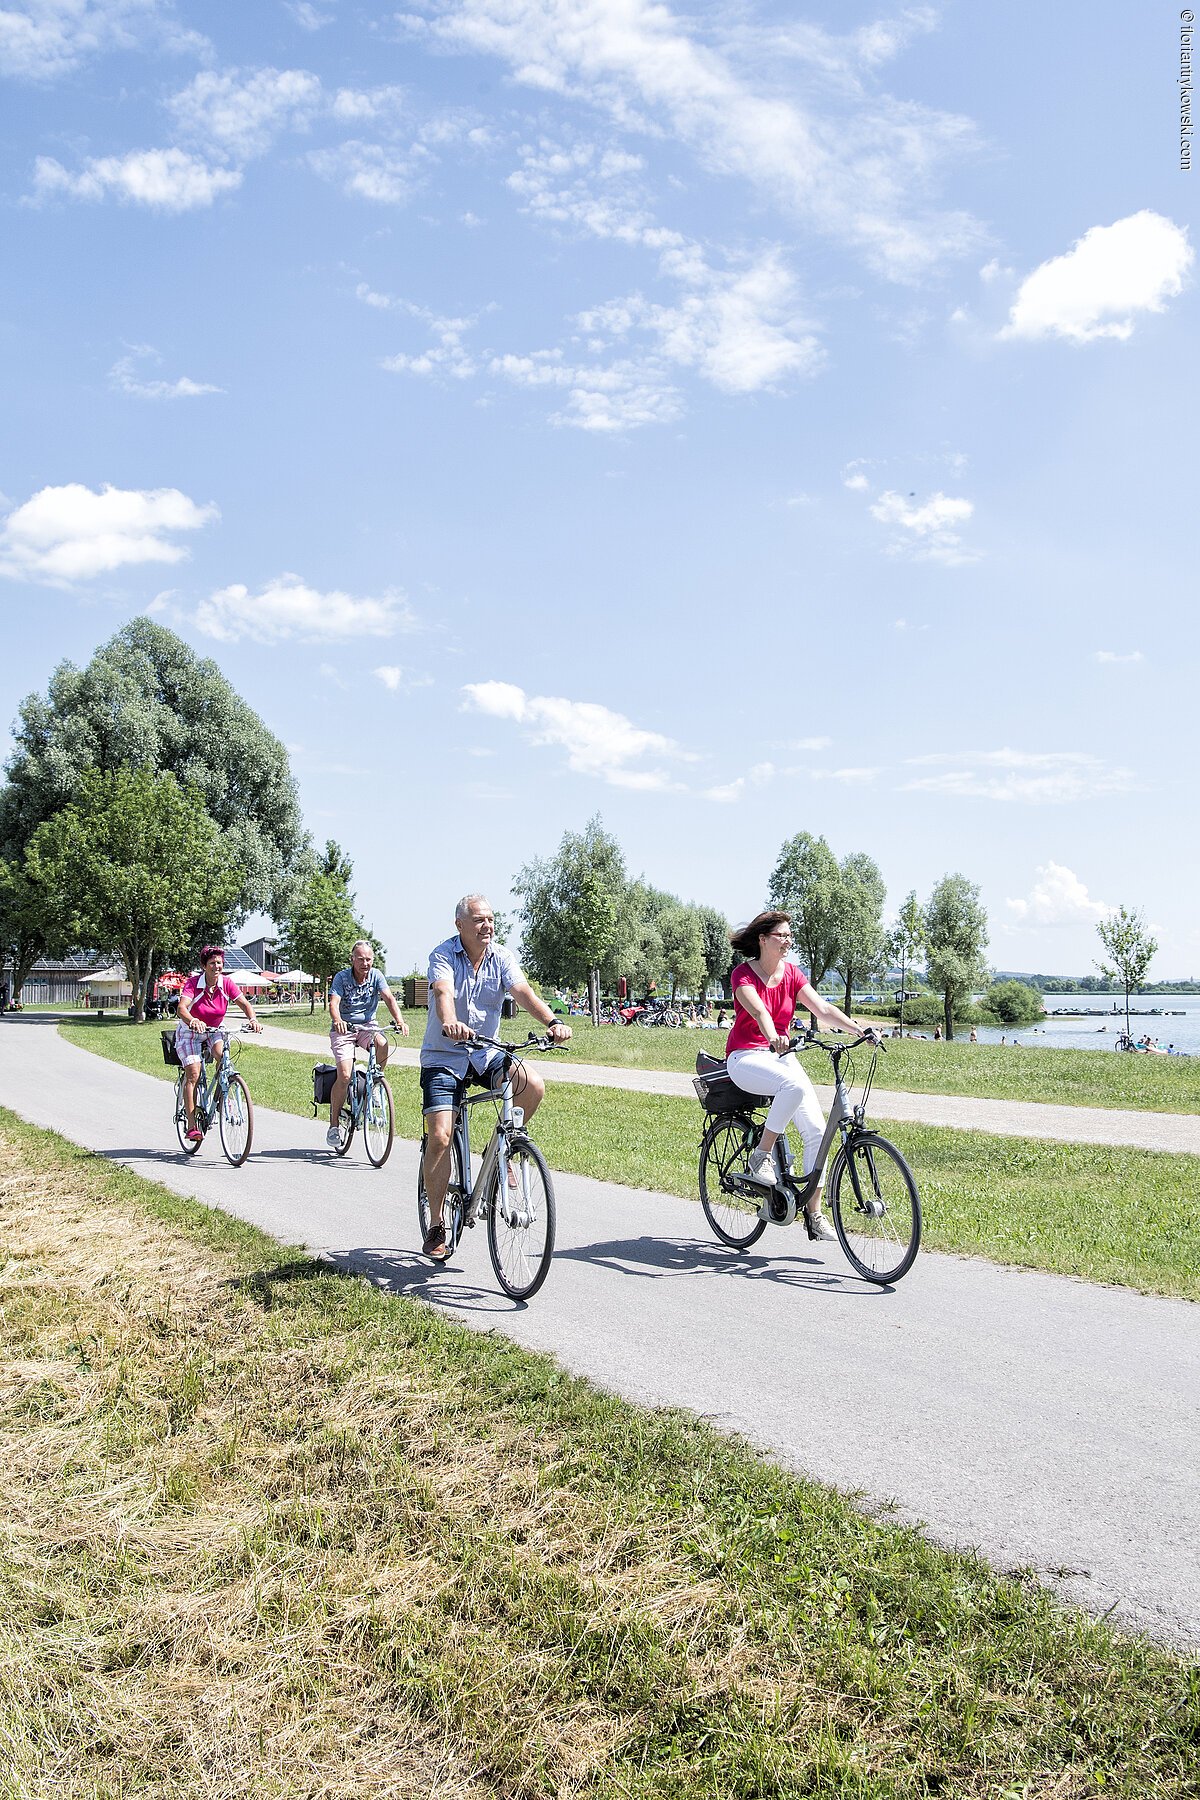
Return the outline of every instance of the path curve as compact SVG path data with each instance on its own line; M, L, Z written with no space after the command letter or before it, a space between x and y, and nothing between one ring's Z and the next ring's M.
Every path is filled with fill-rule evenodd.
M875 1118L985 1132L991 1134L1071 1142L1129 1146L1176 1153L1200 1154L1200 1116L1072 1106L960 1096L942 1096L876 1088L871 1091L870 1116ZM634 1069L572 1062L545 1058L538 1065L546 1080L694 1098L691 1076L681 1072ZM305 1052L316 1062L330 1058L328 1040L314 1034L268 1025L262 1038L266 1046ZM419 1050L393 1046L389 1058L395 1066L416 1066ZM828 1111L833 1091L831 1087L816 1087L823 1110Z
M811 1246L798 1230L769 1232L748 1256L736 1257L710 1241L698 1206L677 1198L558 1173L559 1243L549 1281L529 1307L513 1307L496 1290L482 1232L469 1233L452 1265L436 1270L415 1253L415 1145L399 1140L384 1171L370 1170L357 1145L343 1162L323 1150L324 1122L258 1109L253 1155L242 1171L229 1168L211 1137L195 1160L184 1160L175 1143L168 1085L67 1043L51 1022L27 1018L0 1026L0 1100L33 1123L51 1127L181 1193L205 1200L482 1329L497 1329L638 1403L682 1405L748 1437L791 1467L864 1495L950 1544L976 1546L999 1568L1030 1567L1061 1596L1200 1654L1200 1306L977 1261L925 1253L896 1290L876 1290L853 1278L837 1246Z

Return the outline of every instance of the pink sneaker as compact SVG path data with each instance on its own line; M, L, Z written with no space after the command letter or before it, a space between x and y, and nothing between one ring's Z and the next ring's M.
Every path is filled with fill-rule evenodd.
M199 1143L203 1138L203 1132L197 1127L193 1127L187 1134L187 1141Z

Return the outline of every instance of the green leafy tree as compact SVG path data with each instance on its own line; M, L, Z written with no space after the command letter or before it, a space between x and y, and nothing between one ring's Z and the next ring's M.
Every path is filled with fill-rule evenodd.
M617 939L621 906L627 889L624 860L617 841L604 831L599 814L590 820L582 833L564 832L556 855L524 865L512 885L521 902L523 957L530 972L545 983L588 984L594 1018L598 1016L599 972Z
M866 853L851 853L840 864L841 896L838 911L838 943L836 965L844 980L844 1011L852 1012L852 993L854 984L866 980L879 966L885 947L882 914L886 893L886 883L876 863Z
M1095 964L1107 980L1120 984L1124 991L1126 1026L1126 1036L1130 1037L1130 994L1143 984L1151 962L1158 949L1157 941L1147 934L1141 914L1136 910L1121 906L1116 913L1098 923L1097 931L1107 956Z
M149 768L117 768L109 772L86 770L79 780L76 799L36 828L25 855L29 877L46 898L49 940L61 946L88 946L120 957L133 989L136 1018L143 1019L148 987L163 959L183 952L191 944L197 920L227 913L237 900L238 876L229 866L224 836L208 814L198 788L183 789L172 774L154 774Z
M924 958L926 946L926 924L924 911L918 902L915 890L911 890L900 910L896 923L885 938L884 955L890 963L899 964L900 970L899 1025L903 1036L905 1021L906 993L909 975Z
M794 940L811 982L815 987L838 962L843 880L837 862L824 837L816 838L804 831L783 844L769 883L769 906L787 911L791 916Z
M948 1041L953 1039L955 1018L969 1004L972 991L986 981L984 954L988 942L987 915L981 903L979 887L960 874L946 875L935 887L925 909L928 972L931 983L942 995L944 1032Z
M27 852L18 859L8 862L0 860L0 966L7 960L12 970L12 998L19 1002L24 983L37 962L52 950L49 936L50 916L47 895L28 873Z
M122 628L81 670L66 661L54 671L46 696L30 695L21 706L6 785L0 792L0 853L10 860L19 855L40 825L79 797L85 769L109 774L124 767L174 775L181 787L198 790L204 807L221 832L226 863L240 875L234 910L241 915L260 909L281 917L288 881L305 842L299 804L285 749L210 660L199 658L178 636L150 619L137 618Z
M348 964L354 942L360 937L371 941L356 919L351 897L343 883L320 869L313 869L294 893L291 906L283 924L281 947L288 962L316 977L316 986L310 990L310 1011L315 1011L317 992L326 990L333 975Z
M696 908L680 903L664 908L657 921L662 942L664 971L669 981L672 1001L681 987L694 995L703 987L705 975L704 939Z
M695 908L702 937L706 984L718 983L724 995L732 961L732 951L729 939L729 923L724 914L711 906L702 905Z
M601 968L601 976L606 987L615 991L618 980L624 976L632 994L644 994L665 977L663 942L659 922L663 912L673 899L641 880L627 882L619 901L613 942Z
M1015 979L992 982L983 998L982 1007L1007 1025L1031 1025L1041 1020L1046 1014L1040 993L1028 983Z

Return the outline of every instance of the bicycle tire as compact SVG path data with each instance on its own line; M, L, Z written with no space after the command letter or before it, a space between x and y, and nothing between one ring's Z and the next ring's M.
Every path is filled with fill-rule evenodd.
M706 1129L701 1144L698 1175L700 1199L707 1220L717 1238L728 1247L739 1250L747 1249L761 1237L766 1228L766 1222L759 1218L753 1200L732 1193L725 1184L735 1163L743 1161L749 1148L753 1127L743 1115L716 1115Z
M348 1086L345 1098L337 1121L338 1137L335 1153L339 1158L345 1157L350 1148L356 1126L356 1122L351 1099L352 1089Z
M517 1169L518 1180L515 1190L505 1182L506 1194L501 1193L498 1173L488 1204L488 1236L489 1252L497 1279L504 1293L516 1301L529 1300L539 1290L550 1269L555 1239L556 1209L552 1179L543 1155L536 1145L527 1140L515 1144L510 1153L510 1167Z
M184 1104L182 1076L175 1086L175 1124L180 1145L185 1155L193 1156L198 1152L202 1140L189 1141L187 1135L186 1109Z
M387 1160L392 1146L394 1133L394 1110L391 1092L387 1082L377 1074L369 1088L363 1112L362 1124L363 1142L367 1157L373 1167L380 1168Z
M450 1151L451 1158L450 1175L443 1207L443 1216L449 1248L447 1260L453 1254L461 1235L464 1206L464 1198L458 1140L456 1133L451 1142ZM423 1136L418 1169L418 1188L417 1205L420 1234L422 1245L429 1231L429 1209L424 1180L424 1167L427 1139Z
M852 1267L866 1280L880 1286L898 1282L910 1270L920 1247L922 1216L917 1184L903 1156L895 1146L874 1132L859 1132L839 1149L829 1176L829 1209L837 1236ZM842 1189L848 1178L850 1189L848 1200Z
M219 1120L222 1148L227 1159L234 1167L242 1166L249 1155L253 1137L253 1106L246 1083L240 1074L234 1073L228 1076L225 1093L220 1102Z

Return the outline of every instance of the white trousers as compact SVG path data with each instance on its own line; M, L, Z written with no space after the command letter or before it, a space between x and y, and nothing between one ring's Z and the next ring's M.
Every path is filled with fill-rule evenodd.
M753 1094L773 1097L765 1122L766 1129L781 1134L794 1119L798 1127L803 1144L803 1168L806 1173L813 1168L824 1131L825 1121L812 1082L794 1054L782 1057L768 1050L745 1049L732 1052L727 1059L728 1074L738 1086Z

